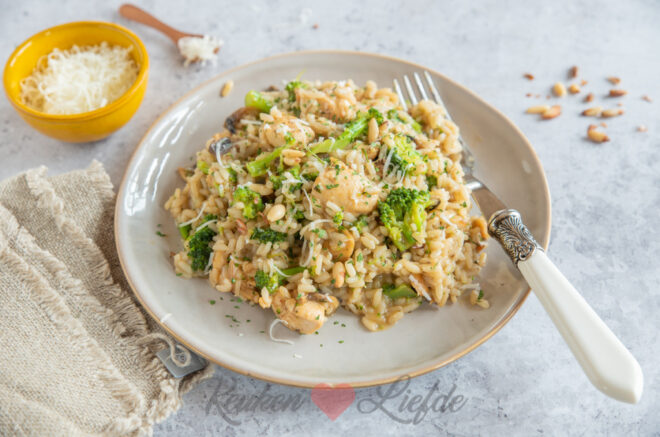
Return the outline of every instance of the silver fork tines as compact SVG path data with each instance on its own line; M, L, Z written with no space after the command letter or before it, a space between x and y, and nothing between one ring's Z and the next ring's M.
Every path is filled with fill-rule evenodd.
M424 71L424 77L426 80L426 87L420 76L417 72L413 73L414 80L422 100L429 100L426 88L427 86L435 102L443 108L447 118L451 121L451 117L446 107L443 102L431 76L428 71ZM407 99L397 79L393 79L394 89L398 96L402 107L406 112L408 109L408 100L414 107L418 102L418 97L408 76L404 74L403 81L408 99ZM472 154L459 134L458 140L463 149L461 164L466 175L471 176L474 163L474 159Z

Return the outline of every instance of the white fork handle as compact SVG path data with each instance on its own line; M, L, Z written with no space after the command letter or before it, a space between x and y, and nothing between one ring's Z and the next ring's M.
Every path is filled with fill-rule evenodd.
M637 403L642 395L643 387L643 375L639 364L633 356L599 317L584 299L557 268L542 250L535 250L529 258L518 263L518 268L537 296L592 383L605 394L618 400L631 403Z

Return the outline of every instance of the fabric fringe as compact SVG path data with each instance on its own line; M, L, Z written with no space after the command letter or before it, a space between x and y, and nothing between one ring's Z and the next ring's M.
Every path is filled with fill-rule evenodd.
M161 332L150 332L147 320L126 290L122 290L113 280L111 268L100 249L65 212L63 201L58 196L50 182L46 178L46 167L40 167L25 174L26 181L39 206L49 211L57 226L71 243L81 251L91 262L89 266L94 276L100 279L103 292L111 296L113 309L105 308L92 296L87 295L85 302L98 310L100 315L113 315L108 319L112 325L112 332L120 342L134 349L134 355L140 367L147 376L160 382L160 394L146 406L140 393L135 390L131 391L125 379L111 363L104 363L105 378L115 377L122 380L121 388L112 393L144 413L141 418L138 414L133 413L123 418L117 418L104 432L111 434L125 434L150 435L153 424L163 420L181 406L181 395L187 392L197 383L212 376L214 368L211 364L199 371L180 380L172 377L150 347L156 340L163 341L169 346L173 361L177 362L174 342ZM112 183L99 162L93 161L86 173L99 197L108 208L112 210L114 198ZM81 282L65 273L66 268L51 259L52 255L46 252L40 254L46 267L54 272L63 285L80 295L84 294ZM187 363L190 359L189 351L177 346L185 351Z

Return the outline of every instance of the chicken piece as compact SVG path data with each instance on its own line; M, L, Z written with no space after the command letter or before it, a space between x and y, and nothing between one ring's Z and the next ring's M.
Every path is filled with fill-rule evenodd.
M367 214L373 211L377 205L380 188L374 184L363 175L357 174L342 162L335 159L324 171L320 173L316 180L312 191L312 195L322 202L324 206L329 200L344 209L344 211L357 215L362 214Z
M270 115L274 118L274 122L264 122L260 128L260 139L268 143L274 147L282 146L287 144L292 145L300 145L304 146L314 139L315 135L314 131L309 125L297 118L283 114L278 111L273 110Z
M330 238L325 240L324 241L324 246L332 255L334 260L343 261L348 260L352 255L355 245L355 241L352 234L345 229L341 233L335 232L330 233Z
M307 300L304 298L297 300L291 297L287 297L283 294L278 292L274 297L272 301L272 308L278 318L286 322L288 328L298 331L302 334L311 334L320 329L327 319L326 316L326 308L323 303L314 301Z

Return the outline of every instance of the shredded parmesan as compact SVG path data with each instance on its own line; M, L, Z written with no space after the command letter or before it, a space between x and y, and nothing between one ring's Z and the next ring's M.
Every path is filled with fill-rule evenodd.
M196 233L207 226L212 223L216 223L218 221L217 219L213 219L203 223L203 224L196 228L194 232Z
M222 157L220 148L216 143L216 146L214 148L216 160L219 165L221 168L225 168L224 164L222 162Z
M200 62L205 63L209 61L214 64L217 58L217 52L223 44L223 41L214 37L205 34L203 37L184 37L179 39L177 44L181 54L184 58L184 65L187 66L193 62Z
M201 218L204 212L206 206L206 202L205 201L202 205L202 207L198 215L194 218L188 221L182 223L177 226L179 227L183 227L189 225L193 223Z
M67 50L55 49L38 60L37 65L30 75L21 81L21 100L32 109L49 114L77 114L92 111L103 107L118 99L129 90L137 78L139 69L130 54L132 47L110 46L106 41L94 46L74 46Z
M209 255L209 259L207 264L204 270L204 274L208 274L210 272L212 265L214 256L214 252L211 252Z
M309 216L311 217L313 213L313 205L311 200L307 192L303 187L302 190L305 196L309 203Z
M278 342L287 344L294 345L294 342L290 340L284 339L282 339L274 337L273 332L274 327L279 323L281 323L285 325L285 326L289 326L287 322L278 318L275 318L271 324L269 330L269 335L271 340L275 342Z
M300 265L304 267L308 267L311 261L313 252L309 244L308 240L304 239L303 247L301 251L301 261ZM307 254L304 260L302 260L302 254L306 252Z
M272 259L269 259L269 264L272 270L273 270L283 277L290 277L291 275L286 274L281 271L274 263Z
M333 221L328 219L318 219L309 223L300 230L300 235L304 234L307 230L315 228L317 224L322 223L333 223Z
M468 283L470 284L465 284L462 286L461 287L462 290L469 290L480 289L480 284L478 283Z
M384 164L383 171L383 177L384 179L387 175L387 171L389 167L392 156L394 151L394 147L391 147L387 156L386 160Z
M432 300L430 296L426 291L424 286L413 276L415 275L411 275L410 274L409 279L414 289L426 299L429 301L433 301ZM417 287L414 286L417 285Z

